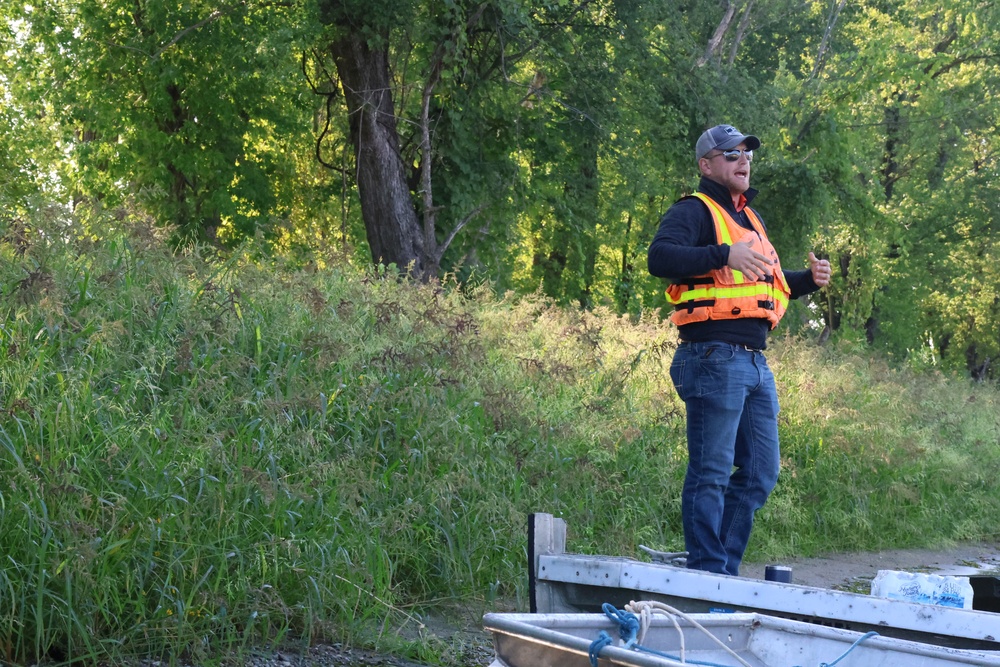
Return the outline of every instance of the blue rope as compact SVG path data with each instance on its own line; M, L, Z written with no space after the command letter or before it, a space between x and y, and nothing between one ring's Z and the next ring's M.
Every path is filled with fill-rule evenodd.
M633 614L623 610L619 610L609 603L604 603L601 608L610 619L617 622L619 626L619 634L627 649L635 643L640 626L638 618ZM605 647L612 644L613 640L607 632L601 631L597 638L590 644L589 655L592 667L597 667L600 652Z
M680 657L635 644L640 626L640 621L633 613L617 609L609 603L603 603L602 609L606 616L619 624L619 633L626 649L634 648L636 650L678 661ZM590 645L589 654L592 667L598 667L599 652L605 647L612 644L613 640L607 632L601 631L597 638ZM687 660L689 664L707 667L728 667L717 663Z
M637 639L637 635L640 629L640 621L633 613L617 609L612 605L608 603L603 603L602 609L606 616L619 624L619 629L620 637L625 644L625 648L631 648Z
M619 636L625 644L623 648L630 648L675 660L680 659L676 656L635 644L640 626L639 619L633 614L624 610L619 610L609 603L603 603L602 609L606 616L619 624ZM598 667L599 653L607 646L613 644L614 639L605 631L601 631L597 638L590 644L589 655L592 667ZM844 653L831 663L822 662L818 667L833 667L848 655L863 642L871 637L878 636L878 632L870 631L858 639ZM712 662L688 661L692 664L703 665L709 667L725 667Z
M820 667L832 667L849 654L864 641L873 636L878 636L878 632L871 631L865 634L852 644L852 646L839 657L831 663L821 663Z
M591 644L589 650L589 656L592 667L598 667L598 660L600 652L603 648L613 643L613 640L607 632L601 631L598 637Z

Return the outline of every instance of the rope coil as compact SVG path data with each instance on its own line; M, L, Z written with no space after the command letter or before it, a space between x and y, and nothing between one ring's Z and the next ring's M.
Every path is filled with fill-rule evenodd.
M753 667L717 637L691 617L677 609L657 601L630 601L621 611L608 603L602 604L602 610L607 617L617 623L623 648L654 654L687 664L709 667L726 667L715 663L700 661L687 662L684 633L677 619L683 619L696 629L712 640L743 667ZM679 657L648 648L642 645L655 613L667 616L671 621L679 636ZM612 637L606 631L601 631L598 636L591 644L588 653L592 667L597 667L601 651L606 647L614 644ZM833 667L847 656L864 641L879 634L873 631L865 634L854 642L844 653L831 663L821 662L818 667Z

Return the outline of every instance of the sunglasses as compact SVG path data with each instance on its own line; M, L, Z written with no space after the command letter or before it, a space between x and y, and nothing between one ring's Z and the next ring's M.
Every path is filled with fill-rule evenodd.
M726 161L735 162L739 160L741 154L745 155L748 161L748 162L753 160L753 149L732 149L723 151L720 153L707 158L711 159L722 156L725 157Z

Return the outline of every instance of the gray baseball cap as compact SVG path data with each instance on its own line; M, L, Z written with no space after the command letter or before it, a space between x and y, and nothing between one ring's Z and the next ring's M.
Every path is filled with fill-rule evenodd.
M746 148L752 150L759 148L761 142L756 136L743 134L731 125L722 124L711 128L702 133L696 144L696 158L700 159L714 149L727 150L734 148L741 143L746 142Z

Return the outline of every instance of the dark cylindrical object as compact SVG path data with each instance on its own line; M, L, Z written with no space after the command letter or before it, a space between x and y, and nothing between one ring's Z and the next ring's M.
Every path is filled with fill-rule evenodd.
M792 567L781 565L768 565L765 569L765 580L768 581L784 583L792 583Z

